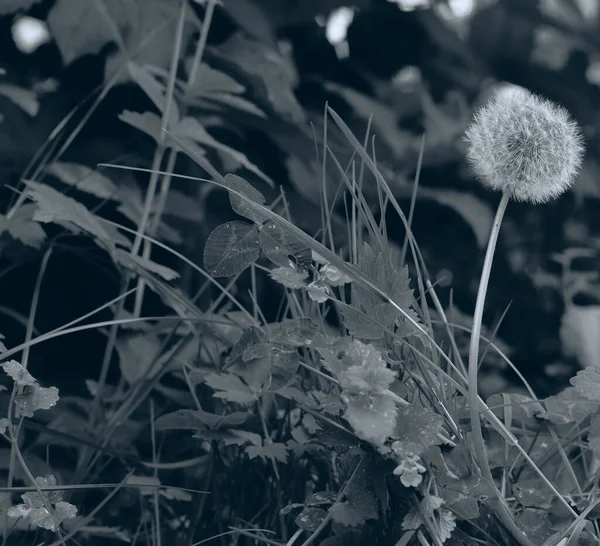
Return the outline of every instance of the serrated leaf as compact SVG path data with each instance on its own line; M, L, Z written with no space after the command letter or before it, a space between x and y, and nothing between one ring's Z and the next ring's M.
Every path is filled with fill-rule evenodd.
M263 206L267 203L262 193L257 190L245 180L239 176L230 173L225 175L224 180L224 184L229 188L238 192L246 197L253 202ZM234 211L241 216L250 220L257 224L261 224L267 220L268 216L261 212L250 207L243 198L238 196L233 193L229 192L229 197L231 206Z
M272 180L243 154L237 150L218 141L208 133L208 131L203 127L198 119L189 117L184 117L172 130L173 134L177 137L183 140L191 140L201 145L214 149L231 157L241 165L261 178L273 186Z
M597 411L599 402L593 402L584 397L573 387L567 387L558 394L549 397L541 401L545 409L538 411L538 418L547 419L557 425L577 422Z
M211 429L218 429L225 428L242 424L247 421L249 414L245 412L235 412L224 415L219 415L201 410L182 409L171 413L160 416L155 423L156 430L186 430L201 429L207 427Z
M576 375L570 379L570 383L574 386L577 392L587 399L596 402L600 402L600 367L591 367L584 370L580 370Z
M147 111L141 113L125 110L117 117L122 121L148 135L157 143L160 141L160 137L162 122L158 115L153 112Z
M75 187L79 190L103 199L114 199L117 192L117 188L110 179L101 174L95 170L84 165L67 162L55 162L46 167L46 172L56 177L65 184Z
M164 114L167 104L167 94L166 87L159 82L147 69L147 67L141 66L133 62L129 62L127 66L130 75L133 80L144 92L152 101L161 114ZM169 118L167 121L167 127L170 128L176 125L180 118L179 109L177 101L172 101L169 112Z
M174 9L172 0L134 0L127 3L129 19L117 18L119 14L112 12L112 7L109 2L103 0L107 10L114 20L124 38L125 48L108 57L105 64L105 81L109 80L120 70L116 82L123 82L129 80L129 74L127 70L121 70L126 62L132 60L143 66L147 65L166 70L170 67L175 45L174 37L178 32L178 21L179 5ZM182 44L186 45L197 28L198 22L193 11L188 10L186 16L181 35Z
M64 221L70 223L91 235L97 238L104 243L112 247L112 241L97 219L84 205L48 186L31 181L25 180L26 187L25 194L38 204L38 209L35 213L33 219L40 222L53 222L63 224Z
M270 275L271 278L280 284L291 289L299 289L306 286L305 279L308 279L308 272L304 271L300 271L294 268L287 266L289 267L278 267L271 270Z
M256 401L256 397L249 387L243 383L238 377L232 374L219 374L213 373L207 375L205 380L208 385L215 390L214 396L218 398L222 398L228 401L243 404L248 404Z
M344 415L345 419L349 422L358 437L362 439L379 445L384 443L393 433L397 418L397 409L393 400L388 397L380 395L352 395L348 403Z
M377 320L361 312L350 306L342 305L339 306L343 319L344 326L352 336L360 339L373 341L378 340L383 338L385 333L384 328Z
M243 356L245 351L254 345L263 343L267 341L267 336L262 329L255 326L252 326L243 332L241 337L233 347L225 362L226 366L230 366Z
M40 249L46 238L46 235L41 225L33 220L34 215L37 208L36 204L27 203L20 207L9 221L5 216L0 214L0 233L7 232L13 239L18 240L24 244L33 248Z
M218 225L206 241L204 252L204 264L207 271L215 277L227 277L239 274L256 261L260 253L260 246L257 229L254 225L239 221L234 221Z
M36 384L36 380L18 361L14 360L9 361L5 362L0 365L4 371L17 385L22 386L32 386Z
M538 402L527 396L517 393L503 393L501 394L494 394L487 399L487 406L503 421L505 417L505 407L509 413L510 411L511 419L516 426L535 426L537 414L543 410L542 405Z
M245 92L245 87L238 82L233 78L227 74L212 67L204 63L200 63L197 67L196 77L189 90L189 96L193 97L212 96L212 94L226 93L239 94Z
M259 457L285 463L287 462L288 450L285 444L279 443L266 443L261 446L252 445L247 447L246 451L251 460L252 459Z
M362 525L368 520L378 518L377 498L374 489L375 478L374 480L373 470L363 463L359 469L354 474L344 490L344 501L334 503L329 509L331 515L333 520L343 525L352 527Z
M178 273L169 268L144 257L126 252L120 249L117 249L112 255L116 263L117 263L141 276L145 271L157 275L167 281L171 281L179 277Z
M84 55L99 53L101 48L115 38L114 30L111 26L111 19L114 24L118 20L118 27L132 20L135 16L135 4L109 0L105 3L106 13L99 12L98 5L94 2L89 3L76 0L58 0L53 6L47 17L47 23L59 49L65 65Z
M236 33L228 41L221 45L218 51L218 55L234 65L253 81L253 90L264 95L276 113L298 124L304 123L306 116L301 106L295 97L293 90L298 80L298 76L290 60L284 58L271 48L257 41L246 38L240 33Z
M35 411L40 410L46 410L56 405L59 399L59 390L55 387L42 387L35 383L33 385L24 387L23 392L15 397L15 403L19 408L25 417L32 417Z

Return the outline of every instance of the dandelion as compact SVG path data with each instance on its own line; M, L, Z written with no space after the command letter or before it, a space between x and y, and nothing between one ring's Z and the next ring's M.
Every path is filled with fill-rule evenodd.
M518 201L525 201L536 204L546 202L560 195L570 187L582 163L584 147L580 129L563 107L521 88L508 88L501 91L478 111L465 136L468 146L467 159L475 176L486 186L494 190L511 191L511 197Z
M502 195L491 230L483 266L474 313L469 353L468 374L468 391L470 418L477 461L484 478L492 484L494 483L486 454L480 419L477 383L479 346L484 304L497 240L504 213L509 199L529 202L533 204L546 202L564 193L571 185L581 165L583 157L583 140L580 130L565 109L524 89L504 89L478 111L473 122L466 132L466 140L468 144L467 159L474 174L484 185L494 190L502 191ZM498 515L512 535L522 546L529 546L533 543L517 526L499 491L494 487L498 500Z

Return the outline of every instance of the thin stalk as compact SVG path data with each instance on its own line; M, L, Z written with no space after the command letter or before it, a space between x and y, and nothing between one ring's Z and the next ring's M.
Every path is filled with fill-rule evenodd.
M494 220L486 252L476 301L470 345L468 367L468 395L470 416L474 447L478 464L483 477L491 484L497 497L497 515L510 533L523 546L533 546L532 542L515 523L513 515L504 498L498 490L494 481L486 454L480 418L478 390L478 368L480 336L486 294L501 223L512 191L508 190L503 192Z

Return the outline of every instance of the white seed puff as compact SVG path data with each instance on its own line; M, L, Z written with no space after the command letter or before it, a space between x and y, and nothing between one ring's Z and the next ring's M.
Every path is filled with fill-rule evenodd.
M466 157L473 173L485 186L498 191L511 190L513 200L542 203L557 197L570 187L581 166L584 151L583 140L579 127L563 107L521 88L511 88L503 90L479 109L465 135L468 148Z

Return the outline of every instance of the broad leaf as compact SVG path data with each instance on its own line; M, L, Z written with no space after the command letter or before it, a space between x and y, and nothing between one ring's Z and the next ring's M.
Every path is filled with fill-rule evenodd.
M294 95L293 89L297 84L298 76L291 60L284 58L273 49L255 40L246 38L240 33L236 33L215 52L220 57L227 62L232 63L250 79L253 84L253 89L262 95L271 105L276 113L294 123L300 124L304 122L306 118L304 111Z
M163 415L156 420L155 425L157 430L190 430L207 428L214 429L224 428L243 424L247 420L250 415L246 412L235 412L225 415L219 415L199 410L182 409L171 413Z
M311 318L288 319L268 326L268 337L271 342L295 347L299 347L309 345L315 337L318 331L318 326Z
M151 378L158 370L156 366L156 360L162 348L162 343L158 337L154 335L145 333L121 337L116 343L116 347L119 358L120 370L123 377L129 384L134 384L143 378Z
M241 165L264 180L272 186L274 185L271 179L242 153L237 150L218 141L212 137L198 119L190 117L184 117L172 130L173 134L177 137L185 141L189 139L201 145L214 149L231 157Z
M248 404L256 401L256 397L249 387L243 383L238 377L232 374L220 374L215 373L206 375L206 383L217 392L213 395L218 398L222 398L228 401L243 404Z
M206 241L204 252L204 265L206 270L215 277L227 277L239 274L256 261L260 253L260 244L257 230L255 226L241 221L234 221L218 225Z
M88 193L102 199L114 199L117 192L117 188L110 179L96 171L84 165L66 162L55 162L46 167L47 172L55 176L62 182L70 186L76 187L80 191Z
M47 236L39 223L33 220L34 214L38 207L34 204L28 203L19 207L10 220L5 216L0 214L0 233L7 232L13 239L18 240L25 245L40 249Z
M266 204L265 197L249 183L241 177L234 174L226 174L224 178L224 182L226 186L240 193L253 202L262 205ZM232 209L239 215L252 221L256 224L261 224L267 220L268 216L248 206L244 199L230 192L229 197Z
M576 376L570 379L570 383L574 386L577 392L587 399L596 402L600 402L600 367L595 366L584 370L579 371Z
M39 205L33 219L40 222L52 222L64 225L64 223L71 224L95 237L107 245L112 247L112 241L98 220L84 205L48 186L27 180L25 193Z
M283 463L287 462L288 449L283 443L266 443L261 446L249 446L245 449L250 459L253 459L259 457Z
M311 253L310 249L271 220L269 220L258 228L261 248L269 260L281 267L290 267L290 257L293 257L293 263L299 264L306 268L311 262Z
M413 404L409 406L399 407L394 436L399 439L403 448L420 455L428 448L435 445L439 445L441 441L438 435L443 431L443 420L441 416L428 409L417 404Z

